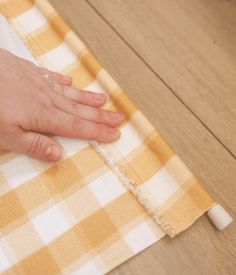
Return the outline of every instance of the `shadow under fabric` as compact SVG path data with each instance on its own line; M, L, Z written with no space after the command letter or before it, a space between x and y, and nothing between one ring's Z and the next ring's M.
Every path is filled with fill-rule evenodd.
M14 53L37 64L73 77L73 85L78 88L105 93L108 97L104 109L124 111L127 118L120 128L122 135L121 140L108 145L74 139L55 137L65 149L66 157L55 165L44 163L13 152L0 152L0 272L8 274L12 272L16 274L104 274L167 235L173 237L190 226L196 219L206 212L220 230L224 229L232 220L225 210L215 202L199 182L160 135L103 68L79 38L65 23L50 4L44 0L32 1L0 0L0 11L5 18L0 17L0 47L5 48Z

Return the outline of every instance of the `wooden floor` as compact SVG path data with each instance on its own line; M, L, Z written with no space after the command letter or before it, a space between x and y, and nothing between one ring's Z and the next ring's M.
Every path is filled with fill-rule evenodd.
M236 1L216 0L94 0L50 0L57 10L80 36L114 78L146 115L158 130L166 139L200 180L204 182L207 188L229 211L236 219ZM236 222L223 232L217 232L204 215L191 228L172 240L165 238L111 272L112 275L125 274L139 275L160 274L190 275L199 274L236 274Z

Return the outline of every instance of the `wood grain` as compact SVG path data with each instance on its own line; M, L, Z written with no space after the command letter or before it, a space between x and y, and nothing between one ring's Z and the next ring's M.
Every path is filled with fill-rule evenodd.
M236 9L232 6L230 1L214 0L183 0L179 1L169 0L146 0L130 0L126 1L118 0L106 1L88 0L127 42L146 62L150 67L195 114L236 157L236 45Z
M211 116L213 111L218 108L214 100L207 101L203 95L202 99L209 105L204 116L200 117L193 107L195 101L197 105L201 104L198 93L198 89L191 90L192 78L185 78L189 85L188 100L184 101L177 93L174 83L178 82L178 75L167 71L168 77L164 82L159 76L146 57L145 53L142 55L138 53L142 39L130 46L128 41L124 38L127 31L120 33L121 27L108 24L104 19L107 15L105 5L116 7L113 11L113 17L120 16L120 25L127 25L127 29L133 30L130 25L134 23L128 18L122 17L120 10L124 13L129 1L100 1L92 3L100 6L95 8L83 0L76 1L68 0L64 1L49 0L64 18L86 43L102 63L151 121L160 133L164 136L198 178L203 181L212 194L229 209L232 215L236 216L235 184L236 172L236 163L233 153L231 139L234 133L232 129L226 130L229 137L225 143L226 132L214 129L217 125L209 123L207 116ZM234 274L236 269L236 228L235 223L223 232L217 232L205 217L201 217L191 228L172 240L166 238L151 247L114 270L110 274ZM226 113L230 110L228 115L223 116L225 127L232 128L232 123L228 118L233 112L234 106L233 95L231 90L227 96L218 98L227 106ZM162 9L161 2L147 0L145 9L154 9L153 4L159 5L158 10ZM142 21L140 6L136 5L132 12ZM140 30L136 28L135 33L130 33L130 36L142 36L145 29ZM193 80L201 93L201 78ZM150 27L146 18L146 28L154 28L155 21L150 20ZM232 47L230 37L229 41L221 40L228 48ZM157 50L150 49L152 57L156 59ZM233 85L229 80L222 80L224 85ZM195 67L196 57L192 58L189 52L189 57ZM164 21L161 26L156 24L156 28L166 28ZM233 82L233 73L228 67L227 72L231 73ZM182 77L178 84L184 86ZM211 50L207 49L205 56ZM192 19L188 17L190 25ZM210 61L205 60L207 66ZM154 40L148 43L156 43ZM165 14L164 10L159 12ZM216 65L212 64L212 69ZM227 99L231 96L231 100Z

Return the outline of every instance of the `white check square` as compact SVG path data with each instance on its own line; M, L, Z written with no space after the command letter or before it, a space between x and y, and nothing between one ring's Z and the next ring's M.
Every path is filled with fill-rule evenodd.
M41 238L46 244L55 239L59 236L65 232L70 229L71 225L57 206L54 206L32 219L32 222Z
M127 191L126 189L116 176L114 174L112 171L109 171L91 183L90 183L88 187L101 205L103 206L107 204L117 198L123 194Z
M84 88L84 90L86 90L98 93L103 93L104 95L104 91L102 87L97 81L93 81L93 82Z
M17 155L15 158L10 161L5 163L0 166L0 170L3 174L11 188L16 188L24 183L29 180L38 175L38 173L31 163L31 159L26 156L22 155Z
M102 274L93 262L88 262L86 263L80 267L77 271L73 272L72 275L92 275L90 274L102 275Z
M125 241L127 242L129 246L133 251L136 254L156 242L158 239L157 237L150 228L148 224L149 223L144 222L143 223L139 225L132 230L127 233L124 237ZM160 238L162 237L161 235Z
M172 194L178 190L179 186L179 185L176 181L171 175L166 168L162 168L152 177L144 184L144 188L148 188L149 193L151 193L154 199L160 204L164 203Z
M24 28L24 30L26 33L27 34L37 30L38 29L46 25L47 23L47 21L43 15L42 17L42 15L36 7L34 7L29 10L18 16L17 17L17 18L12 20L15 22L19 25L19 22Z
M121 137L118 141L114 143L114 145L122 155L122 156L126 156L132 151L142 144L143 141L137 132L134 128L129 122L128 124L121 128Z
M74 63L76 61L78 62L76 55L75 55L67 45L67 44L63 42L57 47L46 53L39 58L39 63L42 65L46 66L48 69L60 72L64 70L70 65Z
M89 146L87 141L82 140L78 139L67 138L61 137L57 137L57 139L59 142L63 147L67 155L70 156L74 155L76 153L86 147Z

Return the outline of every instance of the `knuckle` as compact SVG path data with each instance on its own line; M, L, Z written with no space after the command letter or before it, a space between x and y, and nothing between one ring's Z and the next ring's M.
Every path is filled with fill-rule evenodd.
M42 101L42 105L41 105L43 109L49 112L51 112L53 110L54 106L52 101L50 97L48 96L44 96L46 97L43 97Z
M37 89L38 93L48 93L48 92L50 89L49 80L42 76L38 77L38 75L34 75L34 76L32 75L34 83L34 88Z
M51 117L49 116L53 113L54 107L54 106L50 98L45 96L45 97L42 98L40 102L39 111L37 116L39 120L39 121L43 121L49 117Z
M27 154L31 155L35 155L36 154L42 150L43 143L43 139L41 135L40 134L36 134L29 146L27 150Z

